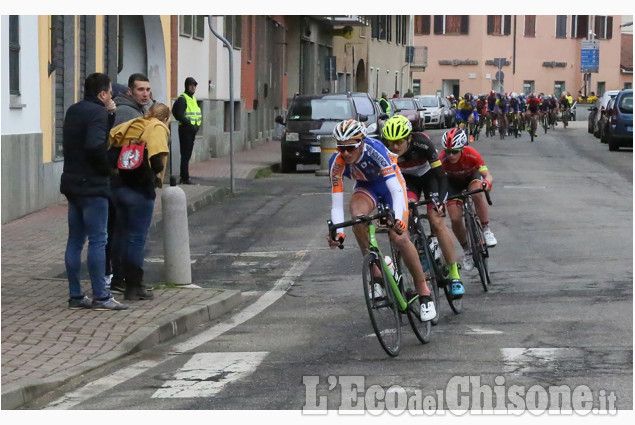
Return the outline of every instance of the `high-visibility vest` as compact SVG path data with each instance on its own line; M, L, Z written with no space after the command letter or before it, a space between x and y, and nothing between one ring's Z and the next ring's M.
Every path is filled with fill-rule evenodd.
M379 104L382 108L383 109L382 101L385 102L386 109L384 112L389 115L390 115L391 109L390 104L384 97L380 98L378 102Z
M186 93L182 93L180 96L184 97L186 101L185 119L188 119L191 124L194 125L200 126L202 122L202 114L200 109L195 98L190 96ZM181 123L178 124L181 125Z

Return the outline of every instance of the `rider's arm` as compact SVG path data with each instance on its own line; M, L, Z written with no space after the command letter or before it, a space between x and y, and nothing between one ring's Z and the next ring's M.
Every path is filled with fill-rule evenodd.
M404 186L401 181L397 177L397 175L393 175L393 176L386 178L385 183L391 194L392 200L392 208L395 214L395 218L400 220L407 225L407 215L406 217L407 209L407 203L406 199L407 195L404 190ZM400 172L397 165L397 171L400 176Z
M331 159L329 168L330 172L332 198L331 215L331 221L334 223L340 223L344 221L344 200L342 176L345 170L345 162L338 153ZM340 228L335 232L344 234L343 229Z

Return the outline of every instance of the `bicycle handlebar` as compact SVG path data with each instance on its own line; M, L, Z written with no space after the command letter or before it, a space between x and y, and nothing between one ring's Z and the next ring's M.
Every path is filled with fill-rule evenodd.
M492 205L492 203L489 192L485 190L485 184L484 182L481 188L470 191L463 190L465 191L463 191L459 194L453 196L449 199L463 198L463 199L467 197L477 193L484 192L488 205Z
M394 211L388 207L379 207L378 213L369 216L365 215L360 215L353 219L339 223L334 224L331 220L327 220L327 224L329 229L329 235L332 240L340 243L338 247L342 250L344 247L342 238L337 239L337 235L336 232L338 228L342 228L364 223L366 224L370 223L374 220L379 219L381 223L386 225L391 228L394 226L395 222Z

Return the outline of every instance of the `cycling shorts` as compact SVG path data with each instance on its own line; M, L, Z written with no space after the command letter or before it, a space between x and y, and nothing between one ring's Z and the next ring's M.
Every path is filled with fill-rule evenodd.
M424 199L429 200L431 197L432 187L432 183L435 178L432 173L427 173L422 176L417 176L404 174L408 195L408 199L413 199L419 200L423 192ZM440 193L434 194L440 202L444 203L447 199L449 193L445 192L446 193ZM429 210L434 207L430 204L426 205Z
M393 201L390 191L384 181L377 181L373 182L365 181L356 181L353 192L365 195L375 208L380 204L391 207L392 209ZM401 183L404 195L406 193L405 182L402 179ZM406 208L407 206L407 200L406 202Z
M472 175L465 179L452 179L448 178L448 188L449 186L448 195L448 203L455 202L462 202L457 199L451 199L452 197L460 194L463 190L467 190L469 186L472 181L482 181L482 176L479 171L475 171Z

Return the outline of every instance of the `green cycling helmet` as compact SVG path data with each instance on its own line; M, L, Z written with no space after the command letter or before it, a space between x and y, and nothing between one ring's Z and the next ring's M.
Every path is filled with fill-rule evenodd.
M392 141L404 139L412 132L412 125L408 118L402 115L394 115L386 121L382 131L385 139L389 141Z

